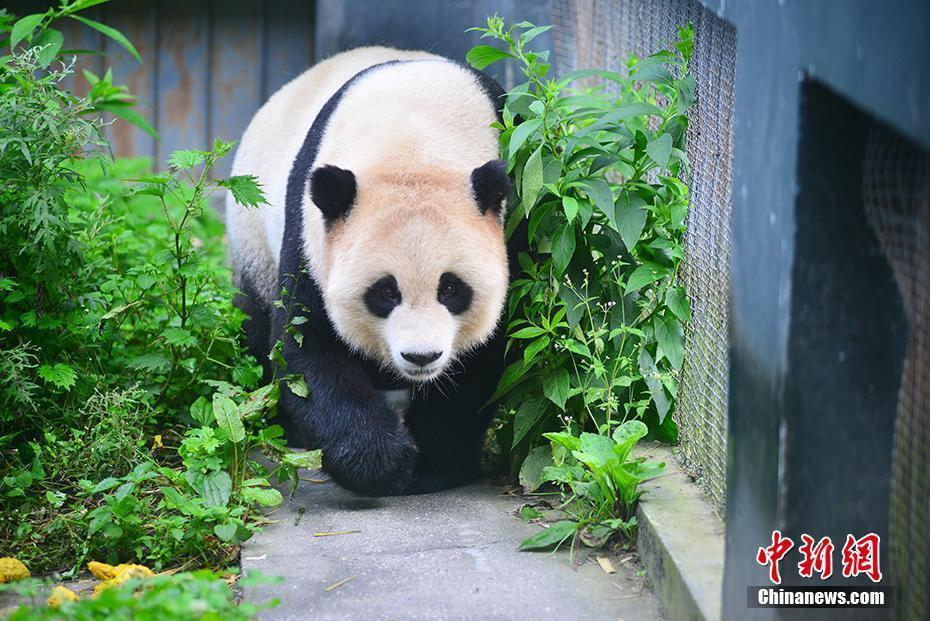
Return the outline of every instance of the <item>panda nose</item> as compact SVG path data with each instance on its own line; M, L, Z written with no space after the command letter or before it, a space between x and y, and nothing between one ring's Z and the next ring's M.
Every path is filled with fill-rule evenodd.
M425 353L407 352L402 352L401 355L407 361L422 367L437 360L442 354L442 352L429 352Z

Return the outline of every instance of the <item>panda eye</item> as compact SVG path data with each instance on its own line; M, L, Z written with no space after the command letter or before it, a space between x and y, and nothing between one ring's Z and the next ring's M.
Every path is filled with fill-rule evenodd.
M446 272L441 275L437 291L437 298L440 303L447 307L450 313L454 315L462 314L470 308L473 296L473 292L470 286L454 273Z
M389 275L381 278L368 287L363 297L364 302L369 312L378 317L385 318L390 314L393 309L401 303L402 297L396 280L393 276Z

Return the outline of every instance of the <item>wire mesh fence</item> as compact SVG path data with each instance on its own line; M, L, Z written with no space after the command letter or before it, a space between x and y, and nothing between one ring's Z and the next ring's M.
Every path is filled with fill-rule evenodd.
M685 241L686 255L682 275L692 306L692 319L685 332L687 354L680 375L676 421L679 425L682 461L721 513L726 495L726 443L728 380L728 328L732 147L736 29L694 0L561 0L552 4L553 44L558 73L587 68L614 68L632 53L643 56L667 47L677 36L677 29L691 22L694 26L695 46L690 68L697 81L697 102L690 112L687 154L690 161L691 204Z
M870 132L865 159L863 192L865 212L880 242L891 267L901 296L908 324L908 336L898 401L893 444L890 513L890 548L895 584L902 585L930 585L930 436L930 155L877 122ZM895 616L901 619L930 619L930 591L925 588L899 588Z

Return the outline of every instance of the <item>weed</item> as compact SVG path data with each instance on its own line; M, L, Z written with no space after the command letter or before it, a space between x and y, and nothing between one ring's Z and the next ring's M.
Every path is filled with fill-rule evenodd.
M691 317L687 297L676 279L683 256L683 232L688 203L687 187L679 178L686 170L685 139L688 107L693 103L694 81L687 71L693 36L690 28L681 29L673 51L660 51L644 59L630 58L625 73L589 69L550 79L549 53L531 50L530 43L550 27L523 22L509 26L496 15L478 32L504 46L478 45L466 57L478 70L505 59L516 64L527 80L507 92L501 125L501 151L515 180L518 201L513 202L506 224L508 235L525 223L532 252L518 256L523 273L512 285L508 306L508 349L519 357L506 369L495 394L506 414L496 433L498 440L520 468L520 479L527 492L550 480L570 491L566 504L574 518L547 530L543 539L550 544L571 538L581 527L588 538L601 542L600 530L630 532L638 482L655 474L656 468L631 457L628 449L645 435L671 442L678 436L671 416L683 354L682 324Z
M254 208L265 200L253 177L210 178L216 162L230 152L233 144L217 140L209 150L174 152L167 171L153 174L147 161L113 160L101 132L103 110L144 126L124 88L113 85L109 71L102 77L87 73L91 93L81 98L62 88L74 62L64 57L55 19L72 18L105 34L133 53L132 44L119 32L74 13L99 0L66 0L58 8L16 19L0 12L0 30L9 32L12 53L0 60L0 199L0 375L0 556L17 556L36 573L60 570L69 576L87 560L142 563L157 568L224 566L263 522L257 508L281 503L281 493L270 486L273 479L297 483L297 467L316 465L319 453L294 454L285 448L280 427L272 424L279 384L258 387L261 367L245 353L241 330L244 317L235 307L221 223L206 205L211 193L228 190L242 204ZM272 459L272 467L249 458L259 451Z

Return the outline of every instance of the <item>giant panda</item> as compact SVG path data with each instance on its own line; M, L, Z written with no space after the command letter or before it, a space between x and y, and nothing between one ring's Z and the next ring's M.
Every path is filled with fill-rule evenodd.
M505 241L503 220L510 183L499 157L498 130L492 127L503 103L501 88L484 74L431 53L371 47L344 52L323 61L281 88L256 114L240 140L232 173L257 175L269 203L255 210L227 201L228 239L251 353L266 362L273 343L283 340L284 370L267 363L266 376L302 373L310 395L298 397L283 384L278 411L290 444L322 449L324 470L340 485L363 495L424 493L463 484L478 476L484 437L493 412L486 407L504 367L504 344L501 317L514 258Z

